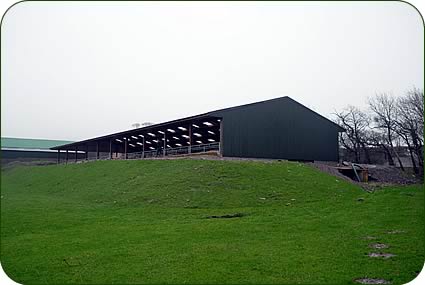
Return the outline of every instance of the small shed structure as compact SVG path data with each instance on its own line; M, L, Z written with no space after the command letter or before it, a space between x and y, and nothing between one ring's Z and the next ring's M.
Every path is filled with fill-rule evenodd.
M1 137L1 154L2 164L14 161L56 161L57 157L57 152L50 148L60 145L72 143L72 141L55 140L39 139L17 138L9 137Z

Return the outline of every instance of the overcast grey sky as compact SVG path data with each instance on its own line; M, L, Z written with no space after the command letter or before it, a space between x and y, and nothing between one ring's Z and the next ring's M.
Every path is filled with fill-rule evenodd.
M390 92L397 96L413 86L424 88L423 25L417 10L407 4L399 2L276 3L145 3L141 2L113 3L58 2L54 3L24 2L13 7L5 16L1 29L1 136L78 140L129 129L134 122L161 122L222 108L284 96L289 96L327 117L336 109L340 109L349 104L365 107L367 98L378 92Z

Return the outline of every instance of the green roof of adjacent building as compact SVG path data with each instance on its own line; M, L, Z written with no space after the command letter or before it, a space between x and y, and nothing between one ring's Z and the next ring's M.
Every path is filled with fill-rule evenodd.
M70 143L72 143L72 141L53 140L41 139L36 139L16 138L2 137L1 140L1 148L18 149L37 149L41 150L45 149L47 150L53 147Z

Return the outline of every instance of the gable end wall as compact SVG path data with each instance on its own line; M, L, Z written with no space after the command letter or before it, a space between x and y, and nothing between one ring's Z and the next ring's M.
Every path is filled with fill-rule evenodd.
M324 118L289 98L285 97L276 100L272 100L255 104L210 113L223 118L223 155L231 157L269 158L299 160L338 161L338 127Z

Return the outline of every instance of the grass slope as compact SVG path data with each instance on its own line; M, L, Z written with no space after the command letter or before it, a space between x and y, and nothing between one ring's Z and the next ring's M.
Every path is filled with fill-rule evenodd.
M254 162L183 160L148 160L144 161L102 161L75 165L20 167L2 172L1 191L1 265L11 278L20 283L289 283L328 283L349 284L359 277L383 278L397 284L411 281L422 268L424 260L424 208L423 185L389 188L373 193L367 193L356 186L299 163L281 162L272 163ZM365 254L376 251L367 247L373 242L382 242L391 246L381 252L391 252L397 256L386 260L370 258ZM243 217L223 219L206 219L206 216L245 213ZM364 236L375 236L377 240L364 240ZM399 230L404 232L388 234L390 230Z

